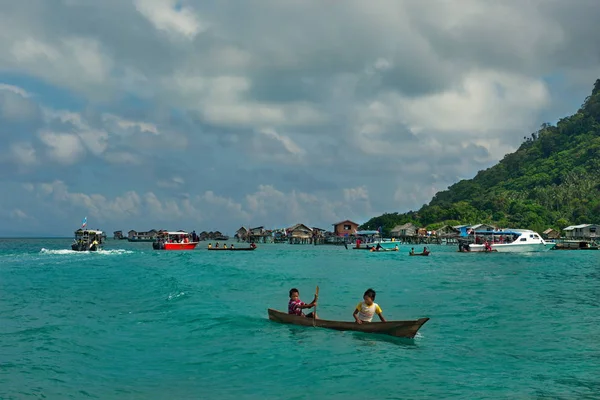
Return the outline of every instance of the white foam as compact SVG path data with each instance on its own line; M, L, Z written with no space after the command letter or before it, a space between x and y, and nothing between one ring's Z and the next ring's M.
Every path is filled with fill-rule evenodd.
M131 254L135 252L129 250L121 249L117 249L105 250L101 249L95 252L82 252L65 249L52 250L44 248L40 249L40 253L46 254L57 255L62 255L85 254L91 254L110 255Z
M135 252L134 251L122 249L116 249L106 250L102 249L94 253L97 253L95 254L110 255L128 254L132 254Z
M176 294L169 294L168 298L167 299L167 300L171 300L185 295L184 291Z
M59 255L73 254L80 253L75 251L66 249L52 250L44 248L43 247L40 251L40 253L48 254Z

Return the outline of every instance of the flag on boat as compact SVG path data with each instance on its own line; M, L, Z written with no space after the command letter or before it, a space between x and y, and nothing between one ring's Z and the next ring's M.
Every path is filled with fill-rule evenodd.
M382 226L379 226L378 229L378 231L381 235L382 231Z
M85 228L87 224L87 215L82 221L82 228Z

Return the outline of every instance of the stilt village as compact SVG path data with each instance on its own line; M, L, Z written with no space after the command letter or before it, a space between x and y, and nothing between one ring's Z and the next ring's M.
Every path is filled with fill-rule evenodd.
M383 233L381 227L375 230L359 230L359 224L350 220L345 220L333 224L331 231L299 223L287 228L275 229L266 229L262 226L252 228L240 227L235 233L233 238L218 231L201 232L197 235L198 241L226 241L231 240L248 243L278 243L324 245L341 245L355 242L356 238L365 236L380 237ZM402 225L398 225L389 231L388 237L397 242L408 244L443 244L454 245L458 243L460 237L469 232L494 232L499 228L488 224L445 226L435 230L420 228L411 223L407 223ZM594 224L583 224L564 228L562 232L552 229L547 229L542 233L542 237L547 240L559 241L566 240L576 240L594 243L598 240L596 234L600 232L600 225ZM114 231L115 240L144 241L154 241L160 230L143 231L130 230L125 237L122 231Z

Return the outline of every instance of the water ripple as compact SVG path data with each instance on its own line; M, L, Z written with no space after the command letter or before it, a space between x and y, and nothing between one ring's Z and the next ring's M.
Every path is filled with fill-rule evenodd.
M459 254L452 248L434 246L431 258L406 257L409 247L393 254L370 254L337 247L264 245L250 254L198 251L182 252L154 252L147 243L108 242L104 252L82 253L67 251L71 239L26 241L0 241L0 280L4 294L0 298L0 398L190 398L249 399L310 398L351 399L369 397L381 399L432 398L594 398L600 391L600 279L600 264L595 252L551 252L530 256L494 254L481 256ZM323 318L350 320L354 307L367 287L373 286L387 319L432 318L413 340L283 325L267 320L266 308L285 309L289 287L299 287L303 299L310 300L316 285L320 286L319 312Z

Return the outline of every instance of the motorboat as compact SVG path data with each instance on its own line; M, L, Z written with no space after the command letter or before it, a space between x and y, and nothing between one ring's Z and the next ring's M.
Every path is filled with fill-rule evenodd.
M502 230L473 232L468 239L459 239L459 251L464 252L513 252L517 253L530 252L543 252L552 249L556 243L546 242L536 231L521 229L512 229L510 230Z

